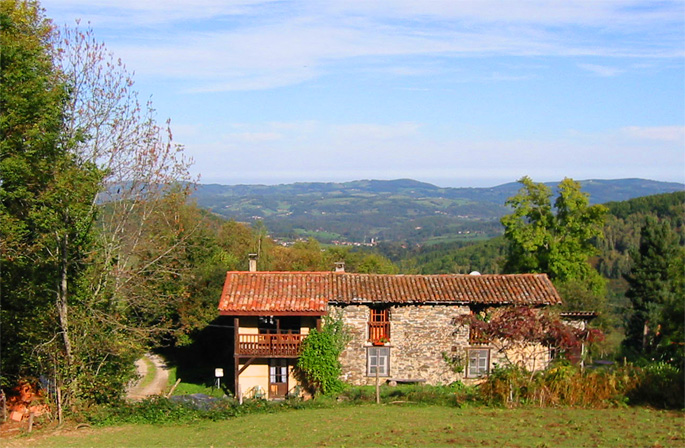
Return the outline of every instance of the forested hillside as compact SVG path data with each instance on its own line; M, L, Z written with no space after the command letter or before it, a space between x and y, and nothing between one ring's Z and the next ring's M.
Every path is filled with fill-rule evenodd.
M609 213L604 230L604 239L598 241L598 247L602 250L597 262L597 269L606 277L612 279L620 279L629 272L631 263L629 251L637 248L640 243L640 232L649 217L653 217L660 222L667 222L680 236L680 244L685 245L685 192L676 192L632 199L627 201L606 203Z
M630 269L630 260L629 251L638 247L641 228L649 215L655 217L660 221L667 221L681 236L681 244L685 244L685 191L641 197L625 201L607 203L608 212L602 239L597 239L596 243L601 252L593 261L600 273L607 278L620 280ZM468 273L475 270L484 273L500 273L503 266L506 242L501 236L490 239L472 242L457 242L422 246L418 248L401 250L396 244L380 244L379 251L396 262L401 262L420 273Z
M388 181L371 180L340 183L300 183L274 186L256 185L223 186L219 185L199 185L194 195L199 205L221 216L243 222L263 221L274 238L289 240L312 237L324 243L339 242L368 243L372 241L430 244L454 241L466 241L489 238L501 234L502 230L499 220L507 211L504 201L518 190L518 183L510 183L490 188L442 188L426 183L405 179ZM637 179L589 180L580 182L584 192L589 193L593 204L685 189L685 185Z

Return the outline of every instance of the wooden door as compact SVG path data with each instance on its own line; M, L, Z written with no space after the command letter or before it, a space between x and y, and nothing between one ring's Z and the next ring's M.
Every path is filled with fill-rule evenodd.
M269 399L279 399L286 398L288 391L288 370L287 359L271 359L270 364L270 372L269 395Z

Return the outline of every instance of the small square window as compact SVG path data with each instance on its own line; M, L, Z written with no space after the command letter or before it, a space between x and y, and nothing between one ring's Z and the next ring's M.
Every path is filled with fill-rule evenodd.
M485 376L489 374L490 349L468 349L468 360L467 377L474 378Z
M367 347L367 376L376 376L378 371L378 376L389 376L389 371L390 347Z

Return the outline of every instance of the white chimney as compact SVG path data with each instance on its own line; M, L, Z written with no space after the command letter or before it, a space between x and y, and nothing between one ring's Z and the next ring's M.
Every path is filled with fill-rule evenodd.
M345 271L345 263L344 261L340 261L335 263L335 272L342 273L346 272Z
M249 263L249 272L256 272L257 270L257 263L258 255L253 253L249 254L248 253Z

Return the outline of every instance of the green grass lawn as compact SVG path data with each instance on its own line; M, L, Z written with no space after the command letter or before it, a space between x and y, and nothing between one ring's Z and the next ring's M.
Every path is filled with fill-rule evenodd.
M208 384L197 384L186 382L182 380L174 390L172 395L186 395L200 393L219 398L225 397L225 392L216 388ZM176 383L177 377L177 367L173 367L169 369L168 386L169 390Z
M558 408L554 409L531 408L507 409L480 407L459 408L400 404L391 405L340 405L321 409L311 408L266 414L254 414L222 421L208 421L179 425L131 425L63 431L57 433L44 431L30 438L25 436L4 441L6 447L153 447L266 446L281 447L320 446L348 447L377 446L427 446L581 447L685 447L685 421L683 412L659 411L639 407L595 410Z

